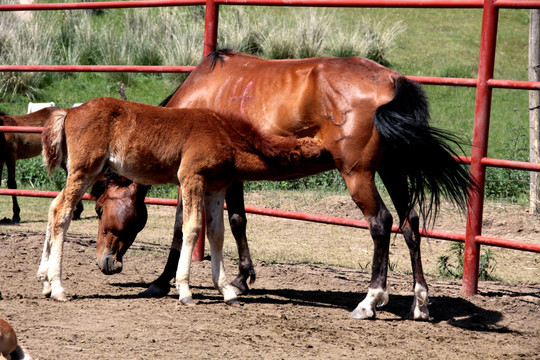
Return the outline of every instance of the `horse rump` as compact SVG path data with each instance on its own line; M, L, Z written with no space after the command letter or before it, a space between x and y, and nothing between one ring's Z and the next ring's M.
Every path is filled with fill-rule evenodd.
M66 149L64 131L65 120L67 116L68 112L66 109L59 109L52 112L45 124L42 134L42 148L43 162L50 174L57 167L63 163L65 159Z
M469 170L458 158L458 152L465 154L460 141L455 135L443 130L430 126L429 106L424 91L420 85L400 75L395 80L395 88L394 97L391 101L377 109L375 116L375 126L384 143L386 155L383 159L392 159L393 165L405 171L409 180L409 210L418 205L428 221L435 219L439 209L441 197L447 198L463 211L466 207L469 189L478 190L477 182L472 179Z

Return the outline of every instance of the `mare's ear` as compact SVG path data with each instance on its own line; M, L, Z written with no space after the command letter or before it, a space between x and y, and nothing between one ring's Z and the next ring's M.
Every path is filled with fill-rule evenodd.
M142 185L137 183L133 183L133 184L129 186L132 188L135 193L136 191L137 198L141 198L142 197L144 201L144 198L147 194L150 188L150 186L148 185Z
M93 200L98 200L105 192L107 185L105 180L100 178L93 184L90 193L90 199Z

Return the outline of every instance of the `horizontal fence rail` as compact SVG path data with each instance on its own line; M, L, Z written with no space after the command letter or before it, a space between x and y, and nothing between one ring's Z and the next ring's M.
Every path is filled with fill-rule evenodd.
M30 11L104 9L206 5L204 48L204 55L217 48L218 5L310 7L362 7L385 8L440 8L483 9L482 26L480 37L480 49L477 78L464 78L408 76L412 80L428 85L471 87L477 88L475 111L472 153L470 157L461 157L462 162L471 166L471 172L478 180L482 190L485 184L485 170L487 166L532 171L540 171L540 164L525 162L487 158L487 141L489 125L492 89L499 88L526 90L540 90L540 82L493 79L494 60L499 8L531 9L540 8L540 1L536 0L201 0L197 1L179 0L155 0L153 1L112 1L72 3L26 4L0 5L0 11ZM471 193L467 216L466 234L460 234L442 231L421 231L422 235L438 239L465 242L465 254L462 291L463 295L472 295L478 291L478 271L480 244L534 252L540 252L540 245L481 236L484 196ZM75 65L0 65L0 71L29 72L145 72L150 73L177 72L184 73L189 72L195 67L189 66L139 66L93 65L89 66ZM247 206L245 211L256 214L363 228L368 228L366 221ZM50 197L54 197L59 193L51 191L21 190L0 189L0 195L12 195ZM177 200L169 199L146 198L147 204L166 205L176 205ZM0 127L0 131L11 132L40 132L42 128L26 128ZM395 225L393 231L400 232ZM89 195L85 195L85 199L90 199Z
M337 217L315 214L284 210L252 206L245 207L247 213L275 217L319 223L357 228L368 229L368 223L363 220ZM488 245L496 246L518 250L536 252L540 253L540 244L532 244L525 242L488 237L478 236L477 242ZM0 195L9 195L46 198L55 198L60 192L54 191L26 190L12 189L0 189ZM419 233L423 236L435 239L463 242L465 241L465 234L436 230L431 230L421 229ZM177 206L177 199L146 197L144 202L150 205ZM392 226L392 232L397 233L401 233L397 225ZM85 194L82 200L94 200L89 194Z
M484 7L484 0L421 0L417 1L413 0L217 0L211 2L218 5L235 5L304 7L362 7L385 8L445 8L480 9ZM200 5L206 5L209 1L201 0L196 1L186 0L157 0L153 1L115 1L72 3L21 4L0 5L0 11L26 11L103 9L136 8L177 6ZM540 8L540 1L532 0L501 0L493 2L493 6L497 8L518 8L525 9Z

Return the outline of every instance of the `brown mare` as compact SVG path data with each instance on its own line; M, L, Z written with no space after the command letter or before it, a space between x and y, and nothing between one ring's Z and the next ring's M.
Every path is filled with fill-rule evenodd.
M43 283L43 294L61 302L67 300L61 281L62 248L74 208L85 192L110 167L113 171L138 183L147 185L171 183L182 187L183 228L183 243L176 277L181 301L185 305L193 302L189 284L189 275L192 251L201 230L203 203L212 260L212 279L227 303L235 303L238 296L226 280L222 251L224 233L223 210L225 189L234 181L255 180L275 180L294 177L307 171L314 173L332 159L318 139L265 135L237 116L218 115L211 110L166 108L110 98L97 98L75 108L58 110L52 113L42 134L44 162L50 172L67 158L68 175L65 187L51 203L42 259L37 276ZM122 254L124 248L113 249ZM98 252L98 257L107 256Z
M0 132L0 180L4 164L7 166L8 178L7 184L9 189L16 189L16 161L18 160L31 158L40 155L42 151L41 138L41 134L23 133L9 133ZM0 126L20 126L39 127L43 126L50 114L58 108L54 107L49 107L21 116L10 116L0 111ZM11 221L14 223L20 223L20 208L16 196L12 196L13 208L13 216ZM80 201L74 214L74 219L79 219L84 207ZM65 164L61 165L65 170Z
M364 58L320 58L293 60L268 60L230 51L220 51L207 56L194 70L185 81L164 103L167 107L188 108L208 108L219 112L225 110L242 115L259 130L283 136L312 137L320 140L333 157L326 165L327 169L337 168L343 177L353 200L365 215L374 244L372 275L367 295L350 314L355 318L371 318L375 316L375 307L389 301L386 286L390 236L393 219L382 200L375 185L375 171L379 174L392 199L399 217L399 224L410 252L413 274L414 299L410 316L415 319L428 319L428 289L423 273L420 252L419 217L413 207L418 206L427 219L435 217L441 196L449 198L461 209L465 207L470 181L468 170L454 157L455 153L451 146L461 150L455 138L446 132L435 129L428 124L429 116L427 100L421 87L398 73ZM242 291L247 289L246 280L253 270L245 235L246 222L242 183L234 183L227 191L227 205L230 221L240 254L240 276L232 283ZM150 295L169 292L168 282L173 278L182 237L180 224L175 224L173 243L164 272L150 287ZM123 229L122 212L127 211L129 220L137 217L136 206L144 206L141 199L139 204L117 201L101 202L100 207L112 206L116 212L115 218L106 220ZM97 247L106 246L111 249L123 242L131 245L133 238L104 239L100 232Z

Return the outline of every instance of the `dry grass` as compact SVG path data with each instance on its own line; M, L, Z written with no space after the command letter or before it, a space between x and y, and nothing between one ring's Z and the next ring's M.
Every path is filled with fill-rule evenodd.
M294 263L304 263L340 266L370 270L373 244L367 230L248 214L248 237L252 256L255 262ZM270 207L328 215L361 219L361 214L346 194L326 194L303 192L257 192L246 194L246 205ZM484 213L484 235L539 244L540 216L531 215L522 207L491 203L486 205ZM155 251L156 256L162 256L167 251L172 236L175 208L168 206L151 206L149 208L149 220L147 226L139 235L131 251ZM495 276L505 281L536 281L540 276L540 257L535 253L495 248L491 248L494 254L496 263ZM18 225L0 225L0 233L45 233L48 207L51 199L19 198L22 214L22 223ZM448 241L429 239L422 242L424 271L432 277L437 276L437 261L440 256L448 253L450 245ZM400 235L392 235L390 254L391 272L410 274L410 262L407 248ZM82 221L73 221L68 232L76 235L95 237L97 225L93 202L86 202ZM465 217L444 206L435 228L463 233L465 226ZM226 256L235 259L237 255L234 239L227 227L224 249ZM10 215L11 201L10 197L0 197L0 209L2 217Z

